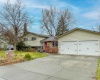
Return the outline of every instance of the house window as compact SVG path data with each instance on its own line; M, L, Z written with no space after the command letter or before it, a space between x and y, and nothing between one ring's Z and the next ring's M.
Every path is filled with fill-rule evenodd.
M58 42L53 42L53 47L57 47L58 46Z
M37 39L36 38L36 37L32 37L32 41Z
M24 38L24 41L28 41L28 38Z

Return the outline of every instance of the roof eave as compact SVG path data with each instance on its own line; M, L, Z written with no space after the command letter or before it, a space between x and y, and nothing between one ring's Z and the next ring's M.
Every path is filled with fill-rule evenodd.
M80 28L75 28L71 30L62 35L57 37L57 39L58 39L72 32L77 30L89 32L97 34L100 34L100 32L89 30L84 29Z
M41 37L48 38L48 36L44 36L36 34L37 33L27 32L26 34L21 37L23 37L29 34L35 35Z

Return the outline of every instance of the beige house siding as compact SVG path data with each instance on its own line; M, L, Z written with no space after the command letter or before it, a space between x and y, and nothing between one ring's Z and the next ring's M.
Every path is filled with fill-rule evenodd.
M7 48L5 47L9 44L5 41L3 41L1 42L0 40L0 48Z
M44 39L45 39L45 38L37 36L32 34L29 34L27 35L22 39L27 38L28 40L29 41L24 41L25 45L28 46L41 46L41 45L40 41ZM36 37L36 40L33 40L32 42L32 37Z
M99 44L99 54L100 52L100 34L97 34L90 32L77 30L75 31L74 31L58 39L58 48L60 46L61 42L66 41L76 41L89 40L98 40ZM60 47L59 49L59 54L60 52Z

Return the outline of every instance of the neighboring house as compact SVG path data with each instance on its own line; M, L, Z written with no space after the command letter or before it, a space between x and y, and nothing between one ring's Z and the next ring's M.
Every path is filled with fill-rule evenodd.
M58 42L56 37L50 37L44 40L44 48L45 52L53 53L57 53L58 51Z
M8 42L1 34L0 36L0 48L6 49L5 48L7 47L8 43Z
M43 48L44 44L43 46L43 42L40 41L49 37L45 35L42 35L30 32L27 32L23 37L24 42L27 47L29 47L29 46L35 49L36 50L41 50L39 49Z
M100 32L93 31L79 28L75 28L75 29L69 31L63 35L58 37L58 41L59 45L58 43L59 52L60 54L64 54L79 55L89 55L100 56Z

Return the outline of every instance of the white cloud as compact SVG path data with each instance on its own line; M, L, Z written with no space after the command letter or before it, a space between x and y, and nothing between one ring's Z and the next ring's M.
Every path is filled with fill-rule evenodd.
M81 9L77 7L67 3L68 7L72 8L72 10L74 13L78 13L80 10Z
M52 3L55 7L56 4L58 9L63 9L67 8L73 12L74 13L78 13L80 10L81 9L67 2L62 1L58 1L56 0L56 1Z
M43 9L48 8L51 6L49 5L55 6L59 9L68 8L69 8L74 12L76 13L79 12L79 8L70 4L66 2L55 0L47 0L43 1L39 0L21 0L21 1L26 7L30 8L34 8ZM5 3L8 1L12 2L10 3L14 3L17 1L15 0L0 0L0 4ZM56 6L56 5L57 5L58 6Z
M30 0L26 1L28 0L24 1L26 0L21 0L22 4L29 8L41 8L39 9L43 8L47 8L48 6L43 5L35 2L35 1ZM8 1L13 4L14 2L15 4L16 0L0 0L0 4L7 3L7 1Z
M100 13L99 11L92 11L88 12L84 14L83 13L83 17L90 19L97 20L99 19Z
M8 1L11 3L13 3L17 0L0 0L1 5L2 3L6 3Z
M37 0L35 1L33 0L33 1L32 0L28 1L27 0L25 1L23 0L23 4L25 4L28 8L38 8L38 9L45 9L45 8L49 8L52 5L52 6L56 6L57 9L65 9L65 8L68 8L73 11L74 13L78 13L80 10L79 8L73 5L68 3L67 2L59 1L58 0L46 0L41 2L41 0ZM56 5L57 5L57 6Z
M43 9L48 8L48 6L44 6L35 4L35 5L26 6L32 8L36 8Z
M48 6L41 4L43 3L32 1L33 0L27 1L22 0L24 1L22 3L28 8L38 8L39 9L48 8Z
M0 0L0 3L5 3L7 1L5 0Z

